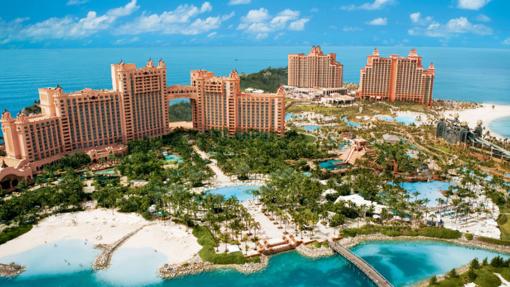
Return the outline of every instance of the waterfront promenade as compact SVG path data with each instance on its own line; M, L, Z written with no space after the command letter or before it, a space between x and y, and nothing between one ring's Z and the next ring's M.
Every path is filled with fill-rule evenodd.
M369 278L375 284L379 287L392 287L393 285L382 275L369 264L366 261L352 253L350 250L344 247L340 244L331 240L328 241L330 247L336 252L338 253L353 264Z

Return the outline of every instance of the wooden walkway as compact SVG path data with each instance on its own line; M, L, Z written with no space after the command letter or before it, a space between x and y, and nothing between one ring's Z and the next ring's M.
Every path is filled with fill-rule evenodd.
M392 287L392 284L382 275L369 264L366 261L352 253L350 250L344 247L340 244L331 240L328 241L330 247L336 252L352 263L354 265L361 271L374 283L379 287Z

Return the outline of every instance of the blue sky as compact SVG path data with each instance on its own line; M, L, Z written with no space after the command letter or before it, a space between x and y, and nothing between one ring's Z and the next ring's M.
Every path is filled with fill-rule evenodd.
M313 1L295 0L212 0L206 1L184 0L34 0L20 0L12 1L2 0L0 4L0 48L102 47L193 46L213 45L217 46L258 45L308 45L313 44L347 46L438 46L510 48L510 0L317 0Z

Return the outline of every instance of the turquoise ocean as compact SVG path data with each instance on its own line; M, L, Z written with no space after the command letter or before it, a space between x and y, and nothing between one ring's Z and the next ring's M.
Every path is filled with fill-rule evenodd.
M308 52L311 47L300 46L296 47L179 47L157 48L105 48L83 49L0 49L0 109L16 113L38 98L37 88L54 86L60 84L67 92L87 88L111 88L110 64L123 60L127 62L142 65L150 58L157 60L161 58L166 61L168 84L188 84L190 71L194 69L207 69L219 75L227 75L233 68L243 73L252 73L267 67L283 67L287 65L287 54L291 53ZM425 65L433 62L436 68L436 75L434 97L438 99L447 99L501 104L510 104L510 49L438 48L428 48L424 47L417 50L422 57ZM360 68L366 63L366 56L372 53L374 47L332 47L324 46L323 51L337 53L337 59L344 64L344 80L350 82L358 82ZM494 123L492 127L501 134L510 136L510 116ZM381 54L385 56L392 54L408 55L409 47L379 47Z

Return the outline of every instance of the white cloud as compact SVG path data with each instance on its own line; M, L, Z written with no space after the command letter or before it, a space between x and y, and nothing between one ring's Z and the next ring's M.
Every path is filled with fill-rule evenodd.
M281 11L274 17L270 15L267 9L263 8L249 10L245 16L241 17L241 21L237 29L251 34L255 35L256 39L263 39L269 36L270 33L277 32L281 32L285 30L300 31L304 30L305 26L309 19L300 17L300 12L295 10L287 9Z
M421 13L420 12L417 12L410 14L410 18L413 23L418 23L421 17Z
M62 18L55 17L44 20L31 25L22 25L26 21L15 20L11 22L0 22L0 29L1 33L0 42L5 43L15 40L25 40L27 39L36 41L50 39L74 39L83 38L107 29L111 27L113 23L122 17L128 16L138 9L137 0L130 0L126 5L108 10L105 14L99 15L94 11L89 11L86 16L82 18L78 18L70 16L66 16Z
M433 20L434 19L430 18L430 22L425 22L421 21L416 25L412 28L408 30L409 34L414 36L421 35L432 37L447 38L456 35L461 34L465 34L488 35L492 34L492 29L486 25L480 24L474 24L469 21L466 17L459 17L457 18L452 18L447 22L443 24Z
M491 18L486 15L482 14L481 14L477 16L476 19L477 21L482 22L490 22L491 20Z
M134 36L136 37L127 38L123 38L115 40L113 44L118 45L122 45L131 44L139 41L140 40L139 37L138 37Z
M358 27L348 26L344 26L342 29L343 32L355 32L362 31L362 29Z
M343 6L342 9L350 11L351 10L376 10L381 9L395 2L393 1L395 0L375 0L372 2L367 2L360 5L351 5Z
M203 14L212 11L212 6L209 2L205 2L199 7L188 4L179 5L175 10L165 11L159 14L143 14L131 22L125 24L118 28L117 34L139 34L153 32L157 32L165 34L195 35L209 32L220 27L223 22L233 17L233 13L220 16L211 16L204 18L197 18Z
M369 25L376 26L386 26L387 24L387 18L379 17L380 18L376 18L366 23Z
M433 18L429 16L423 18L420 12L414 12L409 15L409 17L412 23L420 25L425 25L430 23L433 22Z
M458 0L458 2L457 7L461 9L476 10L478 10L482 8L490 2L490 0Z
M68 0L66 4L68 6L73 6L82 5L88 3L89 0Z
M302 18L292 22L289 25L289 30L297 31L301 31L304 30L305 24L310 20L306 18Z
M251 2L251 0L230 0L229 3L229 5L241 5L250 4Z
M510 45L510 37L508 38L506 38L503 42L504 45Z

